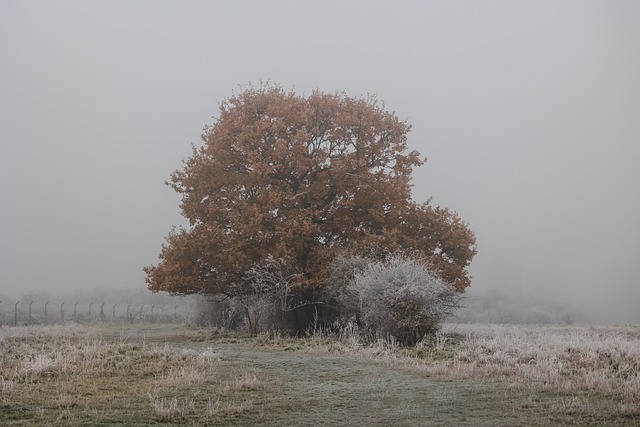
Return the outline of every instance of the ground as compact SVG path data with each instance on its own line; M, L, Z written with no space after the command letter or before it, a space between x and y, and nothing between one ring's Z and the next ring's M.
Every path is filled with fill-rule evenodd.
M638 403L640 352L638 328L619 331L621 341L605 343L610 350L605 358L599 346L589 355L579 344L602 331L590 329L518 332L522 346L513 345L515 331L478 329L461 331L456 327L417 348L407 349L383 342L365 345L354 335L326 336L321 333L303 340L263 335L256 338L221 333L216 330L164 325L69 326L0 328L0 424L19 426L44 425L312 425L413 425L640 425L640 407ZM581 358L562 347L564 373L549 364L546 352L529 353L543 336L552 348L555 342L547 336L566 332L576 339L566 348L585 353ZM594 369L579 370L588 361Z

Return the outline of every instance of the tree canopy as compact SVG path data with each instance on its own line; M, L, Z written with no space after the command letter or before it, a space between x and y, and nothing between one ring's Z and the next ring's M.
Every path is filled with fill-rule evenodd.
M265 85L258 88L249 87L223 101L214 124L205 128L202 147L195 148L181 169L174 172L169 183L182 196L181 209L190 226L172 231L167 237L156 265L145 267L150 290L182 294L196 293L232 295L248 283L247 272L269 259L285 259L297 275L300 288L321 286L325 267L343 251L374 246L387 250L412 249L427 259L433 272L461 292L471 283L466 269L475 254L475 236L454 211L411 201L411 176L413 168L425 162L417 151L409 151L406 142L411 126L384 109L384 105L372 96L353 98L343 93L331 94L315 91L306 97L273 85Z

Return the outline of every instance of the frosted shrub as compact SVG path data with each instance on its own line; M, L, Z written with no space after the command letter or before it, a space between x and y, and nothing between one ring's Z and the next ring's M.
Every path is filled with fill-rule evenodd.
M446 316L459 306L460 297L454 288L441 280L429 271L426 263L419 259L402 254L397 254L375 259L356 256L336 260L329 266L327 283L325 289L327 303L336 313L339 323L346 324L355 318L371 338L385 338L394 339L404 345L414 345L426 335L437 331Z
M459 306L460 297L453 287L445 283L429 271L426 264L417 259L395 254L385 262L379 261L370 263L364 270L356 275L351 285L359 296L361 321L369 332L395 337L402 345L414 345L426 335L437 331L447 315Z

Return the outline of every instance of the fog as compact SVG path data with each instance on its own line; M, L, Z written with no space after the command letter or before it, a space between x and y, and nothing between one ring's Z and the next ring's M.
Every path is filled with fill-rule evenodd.
M640 169L637 164L640 156L640 1L396 1L305 2L297 1L143 2L4 1L0 3L0 298L16 298L27 292L67 293L95 289L144 288L143 266L155 263L164 237L174 225L184 224L178 208L179 196L163 183L200 142L203 125L212 124L219 102L243 84L268 80L303 93L342 90L353 96L374 93L413 128L409 145L428 157L428 163L414 172L414 198L455 209L477 234L478 254L471 267L473 281L469 298L497 291L525 301L546 301L568 306L595 322L640 323Z

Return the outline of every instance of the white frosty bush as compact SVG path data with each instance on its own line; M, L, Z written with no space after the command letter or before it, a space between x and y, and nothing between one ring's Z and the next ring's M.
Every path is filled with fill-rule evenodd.
M426 335L437 331L446 316L459 306L460 296L452 286L444 282L428 270L427 265L418 259L402 255L393 255L384 261L372 261L363 269L355 274L354 278L347 286L343 295L358 295L358 319L370 334L395 337L402 345L414 345Z

